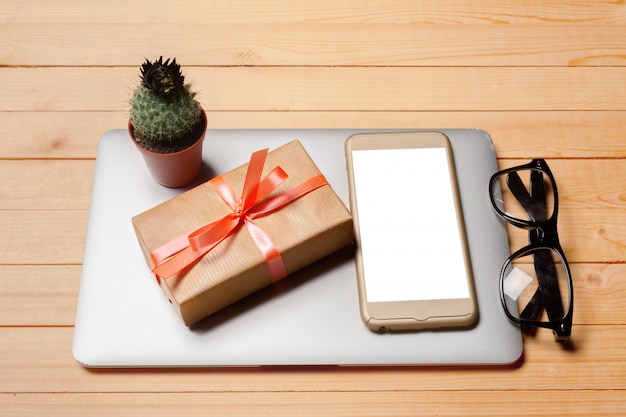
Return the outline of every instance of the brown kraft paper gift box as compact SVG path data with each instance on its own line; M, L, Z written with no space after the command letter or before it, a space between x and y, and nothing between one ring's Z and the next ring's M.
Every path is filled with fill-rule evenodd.
M267 261L246 230L247 224L242 226L203 256L197 263L167 279L161 278L158 282L184 322L188 326L274 282ZM271 240L281 255L287 275L352 243L352 217L344 204L329 185L320 187L276 211L253 220ZM149 265L151 251L170 241L234 212L217 193L211 184L212 180L179 195L168 201L134 217L132 221L141 247ZM294 140L268 153L261 178L278 165L287 173L288 177L269 197L279 194L310 178L320 174L319 170L299 141ZM238 200L241 195L248 163L223 175Z

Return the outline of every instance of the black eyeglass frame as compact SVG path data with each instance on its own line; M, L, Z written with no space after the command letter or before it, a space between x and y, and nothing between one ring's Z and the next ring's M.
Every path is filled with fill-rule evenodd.
M523 327L536 327L552 329L556 342L566 342L570 339L572 325L574 296L571 272L559 240L557 230L558 202L558 195L556 181L545 159L533 159L530 163L502 170L492 175L489 184L489 192L491 203L497 214L512 225L529 231L529 244L511 254L504 263L500 273L500 297L503 308L508 318ZM537 252L543 249L554 251L561 259L569 286L569 305L567 310L560 319L546 321L529 320L513 316L507 308L504 290L504 280L508 269L513 260ZM500 186L499 178L506 176L508 182L509 174L525 170L532 171L538 171L547 176L553 188L554 196L553 213L546 220L526 220L516 218L501 210L495 200L496 185ZM528 212L532 219L532 214L526 206ZM547 309L551 306L543 306Z

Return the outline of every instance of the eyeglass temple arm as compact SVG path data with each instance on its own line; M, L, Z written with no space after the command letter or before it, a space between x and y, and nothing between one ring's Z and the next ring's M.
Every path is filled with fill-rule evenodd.
M535 268L540 291L542 295L544 305L550 321L557 321L564 317L564 313L563 308L555 264L550 250L546 249L536 251L533 255Z
M507 174L507 185L519 203L527 212L534 221L543 221L547 219L546 199L542 173L538 171L531 171L530 186L530 193L526 188L518 173L514 171Z
M541 290L538 287L529 302L520 314L519 318L525 320L533 321L537 321L543 307L543 302Z

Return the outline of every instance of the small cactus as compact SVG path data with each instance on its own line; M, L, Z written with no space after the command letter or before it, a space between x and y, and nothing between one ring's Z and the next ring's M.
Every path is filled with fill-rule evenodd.
M138 143L143 147L154 152L163 153L177 152L191 146L201 134L205 127L205 121L202 114L202 108L191 89L189 84L184 84L184 78L177 63L175 57L171 62L161 57L153 62L147 61L141 66L141 84L136 87L130 100L130 122L133 135Z

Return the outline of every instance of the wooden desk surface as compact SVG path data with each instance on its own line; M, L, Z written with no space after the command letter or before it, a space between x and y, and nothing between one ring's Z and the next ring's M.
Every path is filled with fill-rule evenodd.
M526 415L583 416L626 415L626 139L626 4L611 1L415 0L376 1L300 0L150 1L4 0L0 8L0 387L0 414L9 416L218 415L433 415ZM559 233L573 271L576 295L572 349L556 345L549 330L525 339L525 362L514 369L457 369L407 368L365 369L304 368L177 370L86 370L73 361L71 346L97 141L105 130L126 127L127 100L144 57L176 57L199 92L212 128L475 127L491 132L502 168L544 156L558 180L561 202ZM525 244L526 232L510 229L512 249Z

